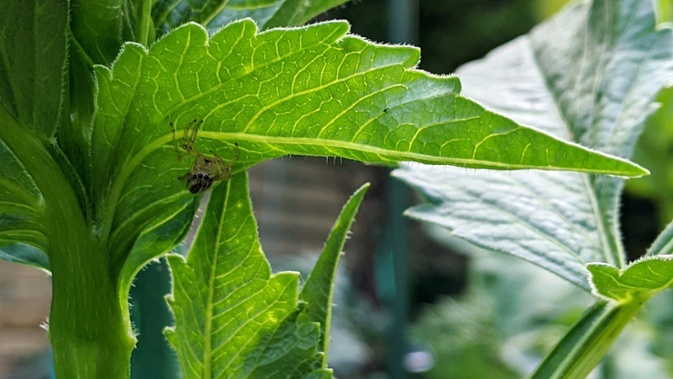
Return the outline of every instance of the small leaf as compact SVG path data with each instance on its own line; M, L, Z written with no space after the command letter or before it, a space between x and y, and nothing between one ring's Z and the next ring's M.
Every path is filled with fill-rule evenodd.
M551 20L534 29L531 33L493 51L485 59L467 64L457 71L465 84L465 93L522 123L533 125L555 135L626 157L630 155L634 143L654 105L656 94L673 73L673 40L670 28L655 29L652 3L637 1L596 1L575 3ZM584 265L588 262L606 262L619 267L625 263L618 226L618 199L622 186L622 180L574 173L466 171L449 167L432 169L414 166L406 166L394 173L425 195L429 203L408 210L411 217L440 225L476 245L494 251L515 255L551 271L586 290L590 290Z
M119 279L119 302L123 309L128 309L128 295L135 277L139 270L152 260L166 254L183 240L189 231L198 208L199 202L194 199L185 198L170 205L162 214L158 214L152 220L151 224L142 226L143 232L136 239L127 258L121 262L113 262L112 267L117 269L121 268ZM136 235L130 231L125 231L129 238ZM116 256L112 258L122 259L123 257Z
M146 43L147 41L145 37L151 26L143 22L146 16L149 20L149 15L144 16L145 8L150 3L146 1L118 0L80 0L71 8L72 18L71 28L73 37L76 41L76 45L87 58L89 64L110 64L118 54L123 42L130 41Z
M261 27L274 15L285 2L292 2L287 0L257 0L253 2L242 0L225 1L219 0L197 0L193 1L171 0L158 0L151 11L155 24L163 33L167 33L183 24L194 21L210 30L215 30L233 21L245 18L251 18Z
M613 266L602 263L591 263L586 266L591 275L592 291L596 296L609 300L620 302L630 301L638 295L638 299L647 298L664 289L669 288L673 285L673 255L660 255L652 257L647 257L634 262L620 270Z
M303 314L304 319L311 322L316 322L320 324L320 351L326 355L322 367L326 367L326 359L328 351L332 304L333 292L335 281L336 272L344 245L354 218L368 188L370 184L365 184L354 193L343 208L335 224L332 229L318 261L305 283L300 294L300 299L307 303Z
M257 234L257 227L252 211L247 188L247 174L241 173L213 189L205 215L193 246L185 262L181 256L168 256L174 280L174 299L169 301L175 315L176 326L166 334L179 355L184 378L250 378L300 377L314 371L321 372L322 354L318 352L319 334L318 324L296 320L302 309L298 304L298 274L287 272L271 275L270 268L261 250Z

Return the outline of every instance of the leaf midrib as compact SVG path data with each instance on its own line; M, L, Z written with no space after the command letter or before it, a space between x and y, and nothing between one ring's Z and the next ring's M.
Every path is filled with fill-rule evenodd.
M461 167L469 166L482 167L488 167L496 169L534 169L543 167L551 171L566 171L568 169L546 166L506 163L475 159L435 156L406 151L393 150L344 140L337 140L308 137L287 137L251 134L236 132L204 131L199 132L199 136L210 139L230 143L234 141L240 141L266 144L281 152L278 156L292 153L280 149L272 144L296 146L318 147L322 149L337 148L348 150L353 150L378 156L381 162L392 162L396 160L404 160L438 164L446 164ZM155 139L136 154L130 157L124 165L110 193L110 198L115 200L116 207L119 203L121 192L128 178L137 167L149 154L167 144L171 143L173 136L171 133ZM594 168L590 172L615 175L615 170L601 170ZM630 172L620 171L620 175L630 175ZM276 157L267 157L271 159ZM581 172L581 169L575 169Z
M208 282L208 292L205 313L204 343L203 364L203 379L209 379L212 377L212 333L214 314L214 303L213 305L217 266L217 262L220 251L212 251L210 255L213 257L211 262L210 275ZM214 243L210 246L216 247L217 250L221 248L222 237L224 221L229 209L230 194L231 188L231 182L226 182L227 187L220 217Z
M608 241L607 226L607 222L602 215L596 191L588 175L582 175L582 180L590 201L592 212L599 234L599 238L601 246L601 251L599 251L605 261L609 257L611 258L619 255L612 249L613 245ZM532 51L532 55L535 67L537 67L548 94L550 94L557 112L565 126L566 130L570 136L576 136L571 127L571 123L565 108L561 106L560 99L557 92L552 90L549 80L549 76L542 63L534 42L531 37L529 46ZM606 174L606 172L595 172L598 174ZM586 59L584 54L581 61ZM592 118L594 113L592 108Z
M477 159L448 157L429 155L407 151L400 151L360 144L351 141L326 139L307 137L286 137L251 134L236 132L203 131L198 134L207 138L229 142L234 141L245 141L257 143L274 143L286 145L295 145L315 147L334 147L374 154L383 157L392 155L414 161L438 164L447 164L462 167L469 165L484 167L507 169L536 169L542 167L551 171L566 171L570 169L581 172L583 168L556 168L548 164L546 166L506 163ZM613 169L600 170L595 168L585 170L589 172L598 174L621 175L634 175L629 171L621 171L617 172ZM382 162L392 161L392 158L382 158Z

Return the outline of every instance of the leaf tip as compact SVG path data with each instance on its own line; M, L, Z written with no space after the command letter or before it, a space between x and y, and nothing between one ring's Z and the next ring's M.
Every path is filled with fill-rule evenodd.
M631 178L637 178L646 176L650 175L651 172L647 169L635 163L633 164L636 171L636 174Z
M363 194L367 192L371 186L371 183L369 182L365 182L367 183L362 184L355 192L353 196L358 195L362 192Z

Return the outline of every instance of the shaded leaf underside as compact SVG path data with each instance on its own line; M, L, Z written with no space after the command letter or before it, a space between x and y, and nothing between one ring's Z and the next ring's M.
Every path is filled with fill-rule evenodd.
M483 60L467 64L458 70L466 94L524 124L532 125L562 138L578 138L587 145L625 156L630 154L635 138L640 132L653 100L667 77L672 75L673 52L670 29L655 30L652 3L635 1L595 1L592 9L589 3L576 4L532 32L494 51ZM486 249L516 255L549 270L586 290L590 289L584 263L600 261L621 267L624 258L618 228L617 200L622 187L621 180L609 177L596 177L578 173L469 171L448 167L442 169L407 166L395 173L427 196L429 203L409 209L410 216L449 228L455 235Z

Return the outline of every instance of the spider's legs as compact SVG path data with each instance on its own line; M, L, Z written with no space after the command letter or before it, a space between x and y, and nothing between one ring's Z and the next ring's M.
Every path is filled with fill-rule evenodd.
M233 157L230 162L226 162L219 157L213 150L211 153L215 158L218 165L220 169L218 174L214 178L214 180L228 180L231 176L233 170L238 160L239 156L239 152L238 143L235 143L234 146L235 148Z
M191 155L193 151L193 145L196 140L197 136L198 130L203 121L202 120L198 121L194 118L183 130L182 143L182 147L187 155ZM173 138L174 146L178 159L182 161L183 156L180 152L178 145L176 133L177 133L176 127L174 123L170 121L170 125L173 132Z
M189 131L191 127L196 121L197 120L194 120L188 124L183 130L182 146L188 154L190 154L192 149L192 143L194 142L190 142L190 136Z
M180 161L183 158L178 147L177 139L176 134L176 130L175 126L173 122L170 122L170 125L172 129L173 133L173 138L174 148L177 156Z
M194 142L196 141L197 136L199 127L203 124L203 120L197 120L195 119L187 125L188 126L184 129L183 144L188 154L191 154ZM191 133L189 132L191 128Z
M230 163L232 167L236 164L239 158L239 148L238 143L234 143L234 155L232 160L231 163Z

